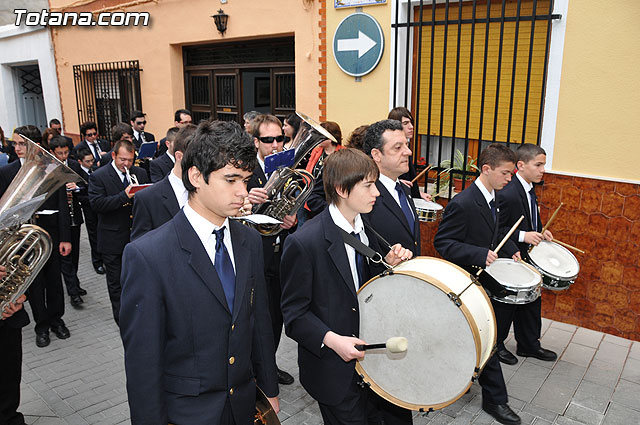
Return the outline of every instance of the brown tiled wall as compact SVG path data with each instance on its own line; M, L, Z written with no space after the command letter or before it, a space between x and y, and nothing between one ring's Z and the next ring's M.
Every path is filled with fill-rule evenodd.
M573 252L580 264L580 273L576 281L569 289L559 292L543 290L542 299L542 313L544 317L640 341L640 185L546 173L544 179L544 185L537 188L543 223L547 221L560 203L565 203L549 228L557 239L586 251L585 255ZM437 223L421 223L422 255L438 256L433 247L433 239L437 230ZM438 200L445 206L446 201Z

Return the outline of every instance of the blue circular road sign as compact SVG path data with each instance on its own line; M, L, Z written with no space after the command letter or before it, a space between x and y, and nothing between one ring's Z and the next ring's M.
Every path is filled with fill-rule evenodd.
M365 75L371 72L377 65L382 57L384 46L384 36L381 28L379 24L372 16L362 12L358 12L347 16L339 24L334 34L333 47L333 53L335 61L342 71L349 75L357 77Z

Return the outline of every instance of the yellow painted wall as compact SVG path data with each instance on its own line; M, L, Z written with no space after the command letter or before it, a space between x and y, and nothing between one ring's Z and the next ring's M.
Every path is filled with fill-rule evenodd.
M245 38L267 37L291 34L295 35L296 100L298 109L315 118L319 117L318 2L306 0L295 1L287 0L256 1L252 0L230 0L222 6L219 1L201 0L159 0L124 9L126 11L149 12L152 20L149 27L56 27L52 31L65 129L68 133L79 133L73 74L73 65L136 59L140 61L142 101L144 111L147 115L147 130L161 137L172 124L174 111L185 106L182 45L208 43ZM211 17L220 7L229 15L228 28L223 37L219 34ZM92 2L79 10L93 11L104 6L130 2L113 0L106 2ZM50 0L51 10L57 10L79 2L71 0Z
M338 25L348 15L355 12L355 8L334 9L332 0L327 0L327 116L328 120L337 122L341 127L344 140L358 126L371 123L386 118L389 111L389 95L390 77L391 9L390 0L387 4L363 7L363 12L373 16L378 22L383 30L385 41L384 52L377 67L370 73L362 77L362 82L356 82L354 77L347 75L338 67L333 56L333 36Z
M619 0L612 2L570 0L568 11L555 139L553 163L553 170L614 178L640 180L640 53L640 3L636 0Z

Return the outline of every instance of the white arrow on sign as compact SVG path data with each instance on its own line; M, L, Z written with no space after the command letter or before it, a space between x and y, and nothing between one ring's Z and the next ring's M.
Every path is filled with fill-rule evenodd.
M361 31L358 31L358 38L350 39L338 40L338 44L337 49L339 52L346 51L358 51L358 58L362 57L365 54L370 50L377 45L377 43Z

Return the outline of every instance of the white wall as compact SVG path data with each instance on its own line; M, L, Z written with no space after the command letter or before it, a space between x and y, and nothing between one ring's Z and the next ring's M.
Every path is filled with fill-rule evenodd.
M10 137L13 129L18 126L32 123L21 122L18 104L20 93L16 93L16 89L12 67L17 65L34 64L39 65L47 121L53 118L57 118L62 121L62 116L58 84L52 45L49 30L42 27L29 28L22 26L7 25L0 27L0 91L2 95L0 99L0 125L3 129L6 137Z

